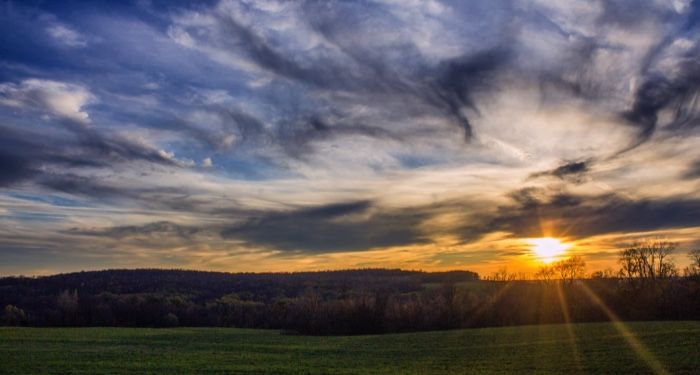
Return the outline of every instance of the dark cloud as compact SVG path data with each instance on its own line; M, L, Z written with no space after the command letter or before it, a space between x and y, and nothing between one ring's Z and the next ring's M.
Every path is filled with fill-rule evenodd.
M510 194L515 204L500 206L495 214L479 217L476 224L470 223L463 228L461 234L465 240L472 241L494 231L506 231L517 237L539 237L544 236L543 227L552 226L556 232L549 235L568 236L576 238L612 233L638 232L662 229L696 227L700 226L700 200L684 197L634 200L614 194L592 196L571 194L560 192L550 192L545 189L525 188Z
M272 129L268 129L264 120L231 105L211 104L197 101L186 107L206 115L204 119L196 118L191 118L185 114L172 111L167 108L149 109L135 115L136 121L142 122L153 129L177 132L189 142L196 143L201 147L211 152L224 153L230 151L233 146L239 147L248 146L257 147L275 142L275 135ZM194 92L188 92L188 95L198 95Z
M41 148L36 147L37 145L32 140L33 138L24 138L25 133L0 125L0 164L3 166L0 169L0 187L9 186L30 177L34 172L31 162L33 157L32 152L41 152Z
M151 147L123 138L115 134L105 134L99 131L93 126L84 126L83 124L68 120L64 120L60 123L75 136L76 143L75 147L84 153L81 158L87 160L87 163L102 163L105 165L112 165L119 162L138 161L142 161L168 165L177 165L174 161L164 156L155 149Z
M256 247L263 246L286 252L315 254L337 252L367 251L375 248L430 243L433 235L452 234L469 244L492 232L506 232L517 238L538 237L549 235L576 238L615 233L625 233L677 228L700 227L700 200L687 198L643 199L635 200L615 194L595 195L579 195L533 187L528 187L509 193L512 204L499 206L494 213L485 213L490 208L468 200L442 202L437 204L399 209L383 208L370 201L343 202L284 211L211 212L221 218L228 216L239 218L249 216L240 224L221 227L215 225L201 226L187 226L164 221L137 226L121 226L106 228L75 228L65 233L118 239L135 238L179 238L185 240L195 240L198 235L219 233L223 239L242 241ZM462 215L462 222L435 229L426 234L424 224L441 213L457 213ZM551 228L554 232L544 233L542 228Z
M525 207L530 207L534 206L539 205L544 198L546 194L546 190L542 188L534 187L527 187L512 192L507 195L520 206Z
M196 235L202 233L202 229L195 227L182 225L167 221L160 221L138 226L139 225L123 226L118 226L106 228L96 228L86 229L74 228L64 232L68 234L101 237L106 237L116 239L152 237L162 238L166 237L184 239L190 239Z
M698 159L689 166L685 172L682 177L686 179L696 179L700 178L700 159Z
M220 125L215 128L205 129L189 120L181 118L171 118L158 121L158 127L184 133L192 140L218 152L225 153L235 149L244 149L253 155L259 148L273 147L282 151L285 155L299 159L303 159L313 153L312 143L347 136L363 136L371 138L400 140L400 136L378 126L366 125L338 113L324 113L323 109L315 113L299 112L288 116L273 127L267 125L264 119L234 108L219 106L209 106L208 113L218 119ZM280 160L269 160L274 163Z
M222 41L227 44L230 48L243 50L261 67L281 77L288 78L302 82L320 86L330 86L335 82L340 81L342 76L335 76L331 66L326 66L304 67L287 57L270 46L266 40L257 34L249 27L243 25L231 17L221 18L221 24L223 28L222 32L225 37Z
M700 90L700 65L697 61L700 55L694 57L695 61L685 64L683 73L677 78L671 78L658 74L649 75L636 93L632 109L624 114L624 118L636 126L640 128L640 141L645 141L653 134L656 128L660 111L667 109L672 110L672 120L668 126L672 129L677 129L697 125L700 118L694 106L694 101Z
M3 151L0 151L0 187L9 186L28 177L31 173L28 163L25 159Z
M569 175L581 174L589 171L589 167L590 161L580 161L578 162L570 162L562 165L551 171L551 175L562 178Z
M529 178L536 178L546 176L550 176L574 183L580 183L584 181L587 173L590 172L592 161L590 160L585 160L581 161L572 161L566 162L551 170L533 173Z
M76 175L71 173L43 173L35 178L35 182L41 186L57 191L74 195L79 195L99 200L108 200L115 197L125 197L128 193L126 190L107 185L94 178Z
M473 130L470 121L462 109L467 108L478 113L475 100L477 93L495 89L494 78L508 67L511 55L508 47L499 46L451 59L432 67L423 60L415 45L400 45L394 46L412 59L411 63L417 69L407 70L394 66L376 51L368 51L365 46L349 41L347 32L354 22L365 22L339 13L334 8L308 1L305 6L307 20L312 28L318 32L341 53L341 57L321 47L318 55L326 57L302 64L299 56L284 54L255 32L251 26L244 25L230 17L221 18L219 22L221 26L219 42L224 48L238 52L244 51L259 67L272 73L278 78L288 79L305 87L355 95L358 104L381 95L381 104L375 101L371 104L385 109L383 116L391 116L390 112L398 113L411 112L411 106L406 106L406 101L415 103L413 108L424 113L438 114L463 129L466 139L472 138ZM364 124L332 121L332 116L325 116L322 109L311 116L312 120L309 124L319 131L319 124L326 125L321 129L343 129L347 133L357 132L370 136L385 135L386 131ZM316 135L305 131L303 124L296 138ZM399 112L390 107L394 100L403 104ZM304 124L298 120L291 123Z
M295 251L311 253L319 253L353 251L364 251L375 248L423 243L429 241L417 227L429 217L427 212L410 210L390 212L383 210L379 211L371 202L365 201L340 203L285 212L273 212L265 213L242 224L225 229L222 233L223 237L240 239L252 244L269 246L275 249L286 251Z
M644 64L643 78L642 82L635 92L634 101L631 109L623 113L623 118L641 130L638 142L633 146L647 140L656 130L661 112L665 110L671 114L669 124L663 124L672 130L680 130L697 126L700 122L700 113L696 104L698 95L700 95L700 47L695 38L700 20L700 1L692 1L690 5L690 9L686 14L686 20L674 33L669 35L649 51ZM689 38L689 43L693 44L691 48L677 56L672 56L672 64L677 65L672 69L663 70L658 68L659 62L667 58L667 54L678 38L683 36Z
M19 129L0 125L0 187L8 187L23 183L29 183L42 188L68 194L80 196L104 203L130 202L144 208L184 210L196 210L202 202L196 202L188 196L192 192L180 187L172 187L153 190L140 185L130 186L115 186L108 178L131 168L139 168L134 173L146 175L159 166L178 167L175 162L161 155L155 149L115 136L107 136L90 129L80 129L81 125L67 124L72 131L65 132L60 129L48 129L42 134L32 129ZM99 177L88 173L80 173L86 169L98 169L102 172Z
M372 204L370 201L363 200L363 201L337 203L316 207L307 208L296 211L295 216L316 219L331 219L348 215L362 213L371 208Z
M506 66L510 56L508 50L501 48L497 48L477 54L465 56L446 64L444 71L439 75L433 87L436 95L446 105L449 112L461 125L468 140L473 134L473 130L469 120L462 111L462 107L467 107L478 113L473 95L486 88L493 88L494 73Z
M106 136L95 130L74 122L66 120L61 122L68 133L48 130L43 135L33 130L24 130L0 125L0 185L6 186L29 179L41 185L64 192L81 194L96 193L96 198L103 194L98 193L114 189L108 187L96 188L94 183L87 178L81 178L73 172L73 168L90 167L110 169L129 162L143 162L174 166L175 162L161 155L157 150L114 136Z
M154 188L141 185L133 186L115 186L111 181L92 176L90 177L64 172L43 172L34 176L33 181L39 186L60 192L91 199L97 202L148 210L163 210L194 213L216 213L210 207L215 198L210 197L204 198L193 197L194 189L180 186ZM240 209L237 213L244 213Z

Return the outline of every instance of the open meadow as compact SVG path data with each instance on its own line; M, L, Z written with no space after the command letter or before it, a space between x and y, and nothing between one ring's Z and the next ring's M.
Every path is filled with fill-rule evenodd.
M607 323L507 327L397 334L356 336L307 336L281 335L278 331L223 328L186 328L164 329L126 328L0 328L0 372L17 374L58 373L197 373L208 372L309 374L332 373L354 374L363 373L604 373L624 373L633 374L656 373L691 374L700 372L700 357L696 354L700 343L700 322L635 322L622 325Z

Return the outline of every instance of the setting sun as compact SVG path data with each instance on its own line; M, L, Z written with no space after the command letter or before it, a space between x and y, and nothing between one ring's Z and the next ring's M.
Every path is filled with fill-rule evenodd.
M548 237L540 238L528 240L532 247L533 252L545 263L550 263L559 255L560 255L570 248L571 244L562 243L559 239Z

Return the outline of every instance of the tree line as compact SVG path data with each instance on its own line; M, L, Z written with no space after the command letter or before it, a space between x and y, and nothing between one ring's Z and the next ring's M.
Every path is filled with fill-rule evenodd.
M700 251L691 252L694 262L681 273L674 266L669 255L676 244L656 242L631 245L620 252L620 270L586 275L584 259L575 257L542 268L537 279L521 280L503 270L482 281L476 273L465 271L441 272L437 273L380 269L297 273L237 274L175 270L115 270L75 273L36 278L16 277L0 279L0 306L4 306L1 323L8 325L51 326L118 326L141 327L212 326L278 329L286 333L326 335L379 333L527 324L602 321L611 320L610 311L622 320L700 320Z

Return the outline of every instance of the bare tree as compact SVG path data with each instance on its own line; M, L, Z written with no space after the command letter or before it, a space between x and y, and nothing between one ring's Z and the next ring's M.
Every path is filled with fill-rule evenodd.
M535 278L547 282L557 279L559 280L571 282L574 280L584 278L586 277L586 266L585 262L581 256L574 256L567 259L559 261L549 266L542 266L535 274Z
M486 277L489 279L493 281L512 281L516 280L518 275L515 273L509 273L506 266L499 268L497 271L492 273L490 277Z
M553 267L549 266L542 266L535 274L535 278L542 281L549 282L553 280L555 276L555 271Z
M569 258L555 263L552 268L557 275L561 280L566 281L573 282L574 280L584 278L586 275L586 266L585 262L581 256L574 256Z
M633 245L621 251L619 262L621 266L620 272L621 276L630 279L638 278L645 280L655 280L661 278L668 278L677 274L676 266L670 258L671 255L678 245L677 243L663 240L646 240L646 241L634 243Z
M691 264L685 268L685 272L684 272L686 276L700 276L700 248L697 248L690 251L688 255L691 261Z
M620 265L620 276L629 280L636 278L641 277L642 273L641 270L642 268L638 251L636 248L633 247L621 250L618 262Z

